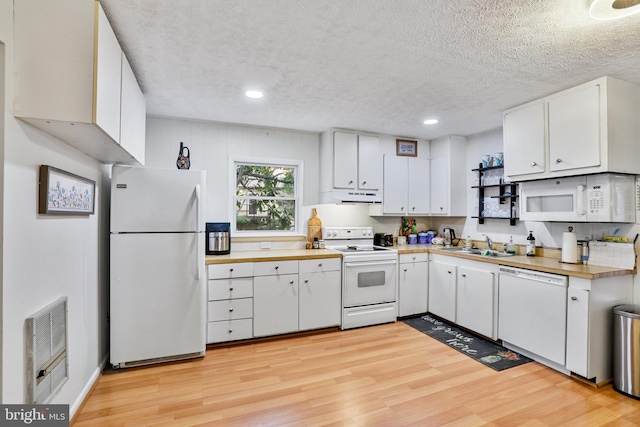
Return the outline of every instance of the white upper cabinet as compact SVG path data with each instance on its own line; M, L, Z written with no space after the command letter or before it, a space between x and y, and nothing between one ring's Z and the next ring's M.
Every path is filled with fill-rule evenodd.
M378 190L382 188L382 158L379 147L379 138L376 136L358 135L358 183L357 188L365 190Z
M598 79L506 111L504 115L504 154L505 176L512 181L521 181L557 177L609 172L636 174L640 173L640 163L635 160L640 156L640 86L607 77Z
M358 135L345 133L335 132L334 137L334 188L355 189L357 185L358 177L356 164L358 164Z
M425 158L401 157L394 155L384 155L383 197L383 214L418 215L429 215L429 160Z
M146 122L146 102L143 94L137 82L136 78L124 53L122 53L122 80L121 103L120 140L121 146L143 165L145 160Z
M146 109L143 95L132 87L137 85L112 29L99 3L85 0L21 0L15 4L14 12L15 32L15 78L14 115L19 118L75 147L90 156L105 163L144 164L144 132Z
M447 136L431 141L430 188L430 205L431 215L456 216L466 216L466 196L467 192L466 183L466 173L461 169L466 163L466 138L459 136Z
M545 172L546 144L545 120L546 112L546 105L542 102L538 102L510 111L504 114L504 168L505 176L516 177L522 175L528 175L541 174Z
M342 131L333 130L325 132L321 135L320 158L321 178L320 180L322 203L349 202L382 202L382 174L383 164L380 149L380 141L378 136L368 135L353 131Z

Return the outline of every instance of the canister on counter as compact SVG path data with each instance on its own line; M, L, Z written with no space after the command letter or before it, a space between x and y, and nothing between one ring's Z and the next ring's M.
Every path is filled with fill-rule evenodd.
M412 244L417 244L417 235L415 234L409 234L407 243L411 245Z
M427 232L420 232L418 233L417 242L419 244L427 244L428 242L428 237Z

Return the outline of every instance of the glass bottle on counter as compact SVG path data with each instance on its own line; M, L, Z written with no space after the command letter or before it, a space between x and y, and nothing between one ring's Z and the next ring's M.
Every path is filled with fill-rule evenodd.
M529 256L535 256L535 238L532 233L532 231L530 231L530 233L528 237L527 238L526 255Z
M516 252L516 248L513 242L513 238L511 235L508 243L507 243L505 252L509 254L515 254Z

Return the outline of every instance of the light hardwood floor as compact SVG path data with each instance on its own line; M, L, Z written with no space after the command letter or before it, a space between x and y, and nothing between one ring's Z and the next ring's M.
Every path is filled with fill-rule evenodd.
M344 331L332 330L320 333L224 347L210 348L204 358L192 361L119 371L106 371L74 419L74 426L185 426L208 425L235 426L321 426L329 425L370 426L522 426L640 426L640 402L615 392L610 385L598 389L575 380L535 362L497 372L400 322L389 324Z

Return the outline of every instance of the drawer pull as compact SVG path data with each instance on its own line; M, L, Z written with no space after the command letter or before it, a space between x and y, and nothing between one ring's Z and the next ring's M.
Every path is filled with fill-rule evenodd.
M294 281L292 280L288 283L293 284L294 284Z
M279 266L276 265L275 268L277 271L279 268Z
M448 274L452 274L452 271L448 271Z
M318 266L321 267L324 265L321 263L319 263Z
M407 268L406 269L405 267L404 272L407 272Z
M229 291L233 291L234 289L235 288L231 287L230 286Z
M232 268L231 267L229 271L232 272L235 270Z
M562 161L562 159L561 158L557 158L556 161L556 163L561 163Z
M305 279L305 283L308 283L310 281L307 279Z
M230 329L229 328L228 333L232 333L233 331L234 330Z
M578 298L576 296L572 296L571 299L573 301L577 301Z
M233 308L229 308L229 312L233 312L234 309Z
M415 261L416 259L415 255L412 259Z

